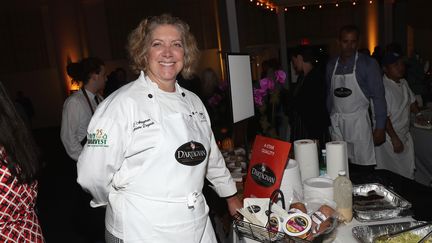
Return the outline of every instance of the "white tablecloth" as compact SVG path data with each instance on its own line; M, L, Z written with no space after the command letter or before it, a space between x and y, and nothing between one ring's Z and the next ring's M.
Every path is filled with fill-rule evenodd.
M420 183L427 186L432 186L432 151L431 147L432 141L432 130L411 127L410 132L413 139L415 155L415 163L416 167L415 176L415 180Z

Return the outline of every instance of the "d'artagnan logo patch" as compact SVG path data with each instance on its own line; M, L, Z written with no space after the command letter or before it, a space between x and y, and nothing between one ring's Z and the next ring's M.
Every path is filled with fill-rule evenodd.
M276 181L276 177L273 171L267 166L263 163L259 164L258 164L253 167L252 166L251 173L252 179L258 184L265 187L270 187L274 185Z
M184 165L190 166L194 166L199 164L203 162L205 159L207 155L206 149L205 148L201 143L193 141L190 141L180 146L175 152L175 159L180 163Z
M334 95L337 97L344 98L350 96L352 94L352 90L347 88L341 87L340 88L336 88L334 91Z
M103 129L96 129L96 132L94 133L89 133L87 136L87 146L92 147L108 147L108 135L105 133L104 133Z

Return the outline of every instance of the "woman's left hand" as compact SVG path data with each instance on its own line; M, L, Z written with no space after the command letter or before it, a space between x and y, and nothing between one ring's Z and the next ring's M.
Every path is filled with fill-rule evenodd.
M237 209L239 209L243 208L243 204L242 203L238 197L239 196L235 195L226 199L227 201L229 211L231 216L238 214Z

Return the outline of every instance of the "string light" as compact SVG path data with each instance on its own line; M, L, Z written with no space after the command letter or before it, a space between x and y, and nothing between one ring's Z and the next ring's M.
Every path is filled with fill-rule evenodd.
M312 4L292 6L284 6L278 5L273 2L276 0L249 0L250 3L256 5L257 7L261 7L265 10L268 10L272 12L276 12L277 7L279 7L283 8L283 11L287 12L289 7L300 7L301 10L307 10L312 9L317 7L320 9L324 8L325 5L332 5L335 7L345 6L348 4L352 6L356 6L361 4L363 2L360 0L337 0L332 2L334 3L318 4ZM364 0L365 3L369 2L369 4L373 4L373 0Z

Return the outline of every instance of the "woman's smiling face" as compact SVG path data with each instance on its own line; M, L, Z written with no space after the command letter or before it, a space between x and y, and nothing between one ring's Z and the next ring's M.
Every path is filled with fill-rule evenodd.
M173 25L160 25L153 30L151 41L149 50L147 54L148 70L147 74L152 81L158 84L158 87L163 90L169 92L173 92L175 89L176 78L183 68L184 64L184 56L185 52L184 50L181 32Z

